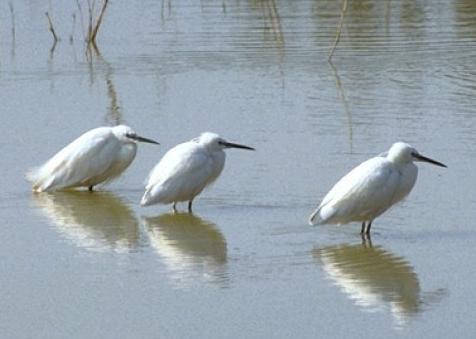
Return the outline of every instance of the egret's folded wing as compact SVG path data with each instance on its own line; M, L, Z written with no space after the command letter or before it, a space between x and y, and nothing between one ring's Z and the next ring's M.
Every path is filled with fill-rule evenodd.
M208 156L204 153L190 146L190 142L178 145L166 153L164 156L151 172L146 185L146 191L142 200L144 204L159 202L169 203L174 201L182 196L186 195L186 192L193 192L198 190L206 184L207 173L211 170L211 162Z
M400 176L398 172L390 170L390 167L386 166L387 160L382 157L376 157L364 162L358 166L337 182L327 195L326 195L316 211L311 215L310 222L317 223L343 223L357 219L370 213L373 214L384 210L390 206Z
M105 172L109 167L114 159L114 154L116 154L120 147L119 141L112 137L109 129L96 129L84 134L61 150L56 154L42 166L30 172L27 176L33 183L33 189L39 191L43 191L59 189L78 185L85 182L92 177L97 176Z

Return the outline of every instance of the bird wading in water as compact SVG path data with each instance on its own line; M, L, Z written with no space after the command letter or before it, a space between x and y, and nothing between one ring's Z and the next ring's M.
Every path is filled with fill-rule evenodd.
M194 198L202 192L204 188L208 186L216 180L222 172L225 162L226 155L223 149L232 148L236 148L248 150L254 150L254 148L226 141L217 134L209 132L205 132L198 137L190 141L178 145L169 150L152 170L146 182L145 192L141 200L141 205L146 206L157 204L173 204L173 210L176 211L176 202L188 201L188 210L192 213L192 205Z
M38 192L60 190L86 186L92 192L93 187L101 183L110 181L118 177L131 163L136 156L137 142L144 142L158 144L156 141L138 136L130 127L123 125L112 127L99 127L86 132L66 146L40 167L30 170L25 177L31 182L33 191Z
M393 144L389 151L368 160L360 164L338 181L326 195L315 211L311 215L308 222L312 225L327 224L343 224L351 222L362 222L361 234L369 234L373 220L392 206L400 201L410 193L417 179L418 169L414 162L426 162L446 168L444 164L421 155L415 148L403 142L398 142Z

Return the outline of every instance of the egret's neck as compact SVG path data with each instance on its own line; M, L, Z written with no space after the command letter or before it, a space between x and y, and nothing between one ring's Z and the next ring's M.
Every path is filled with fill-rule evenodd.
M210 146L205 146L205 150L211 155L219 154L224 153L222 154L226 153L221 148L217 148Z
M210 152L211 157L216 161L220 163L224 163L224 162L226 158L226 151L225 153L222 149L218 149L220 150L217 150Z
M390 153L386 156L387 160L391 162L395 165L400 167L405 166L412 163L411 159L408 159L400 154Z

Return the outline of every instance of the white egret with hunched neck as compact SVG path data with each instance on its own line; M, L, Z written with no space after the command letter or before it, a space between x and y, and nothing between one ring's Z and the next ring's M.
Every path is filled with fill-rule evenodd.
M190 141L182 143L169 150L152 170L146 182L146 189L141 201L141 206L147 206L155 204L168 204L172 203L175 212L177 202L188 201L188 210L192 213L192 205L194 198L217 179L223 170L226 156L224 150L228 148L235 148L249 150L254 150L254 148L239 144L228 142L215 133L205 132L198 137Z
M417 178L418 169L414 162L425 162L446 168L446 165L422 155L414 148L405 142L398 142L393 144L389 151L368 160L356 167L338 181L326 195L318 207L310 216L309 223L313 225L326 224L344 224L352 222L362 222L361 234L369 234L373 220L407 196L413 188Z
M96 185L113 180L122 174L135 158L137 150L137 142L142 142L158 144L156 141L139 136L129 127L124 125L112 127L99 127L86 132L66 146L40 167L30 170L27 174L27 179L31 182L33 191L37 192L61 190L80 187L87 187L91 192Z

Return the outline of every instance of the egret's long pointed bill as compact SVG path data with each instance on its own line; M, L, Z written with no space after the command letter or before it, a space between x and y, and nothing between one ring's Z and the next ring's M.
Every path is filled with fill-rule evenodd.
M228 148L237 148L241 149L252 150L254 151L255 149L251 147L239 144L227 142L221 142L222 145Z
M133 136L127 136L130 138L139 142L143 142L155 144L159 144L159 143L151 139L146 138L139 136L135 135Z
M447 166L446 165L442 163L427 157L423 156L419 154L416 154L415 157L417 159L420 161L425 162L427 162L438 166L447 168Z

